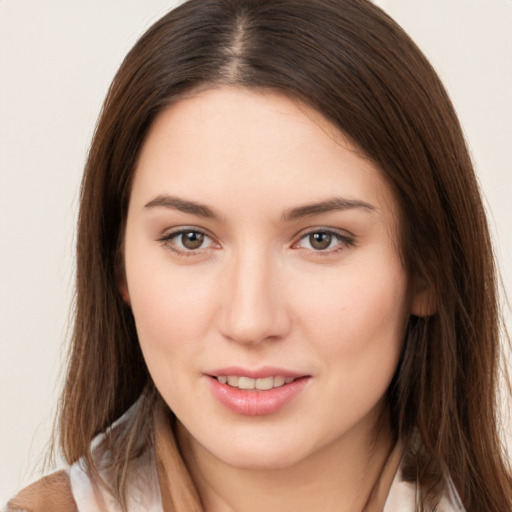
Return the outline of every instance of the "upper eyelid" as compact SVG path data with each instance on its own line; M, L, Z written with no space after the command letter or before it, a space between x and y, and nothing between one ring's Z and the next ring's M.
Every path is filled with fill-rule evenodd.
M161 235L157 239L161 241L166 240L178 235L189 232L195 232L200 233L204 235L213 240L219 240L206 230L202 228L191 226L186 226L182 227L171 228L167 230Z
M356 235L344 229L329 227L317 226L319 227L307 228L302 230L295 234L293 238L296 240L300 240L304 237L313 233L327 233L332 234L338 236L342 238L349 238L353 240L356 240Z
M157 241L163 245L167 245L171 246L173 239L185 233L193 232L202 234L210 240L210 246L206 247L201 247L197 249L170 248L176 253L184 255L186 254L193 255L205 250L211 249L215 245L219 246L220 242L205 230L193 227L185 227L183 228L176 228L165 232L157 238Z

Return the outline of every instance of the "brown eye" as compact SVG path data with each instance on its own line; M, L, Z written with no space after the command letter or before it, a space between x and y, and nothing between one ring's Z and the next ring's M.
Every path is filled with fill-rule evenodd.
M325 232L317 232L313 233L310 233L308 236L311 247L316 250L324 250L330 247L332 240L332 234Z
M355 245L355 236L347 233L341 233L334 231L319 228L319 229L310 231L302 236L292 247L296 249L306 249L314 254L323 255L333 255L345 250Z
M191 250L195 250L201 247L204 243L205 235L202 233L194 231L189 231L181 234L181 242L183 246L187 249Z
M174 253L181 256L194 256L203 254L211 249L221 249L220 245L213 240L209 235L202 231L195 229L184 228L165 235L158 239L164 248L171 250Z

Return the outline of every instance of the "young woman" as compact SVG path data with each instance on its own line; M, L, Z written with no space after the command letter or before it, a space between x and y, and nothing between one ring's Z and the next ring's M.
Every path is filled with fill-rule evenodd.
M10 510L278 511L509 511L512 505L512 480L499 437L496 399L499 361L498 315L492 250L478 187L457 118L439 79L418 49L394 22L366 0L190 0L164 17L147 32L127 56L109 91L93 142L83 180L77 247L77 296L73 343L60 414L61 447L71 467L32 485L9 503Z

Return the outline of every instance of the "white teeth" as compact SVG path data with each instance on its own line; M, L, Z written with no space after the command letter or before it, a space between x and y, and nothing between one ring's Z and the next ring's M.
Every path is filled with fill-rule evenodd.
M239 376L228 376L227 378L227 382L230 386L234 387L238 387Z
M255 388L259 390L268 390L273 388L274 386L274 378L272 377L269 377L265 378L260 378L255 381Z
M274 378L273 387L279 387L285 384L285 377L281 376L275 376Z
M227 384L232 387L237 387L244 390L268 390L282 386L293 382L296 378L280 376L271 376L264 378L255 379L244 376L227 376L221 375L216 378L221 384Z
M239 389L250 390L254 389L256 380L248 377L241 376L239 377L238 378L238 385Z

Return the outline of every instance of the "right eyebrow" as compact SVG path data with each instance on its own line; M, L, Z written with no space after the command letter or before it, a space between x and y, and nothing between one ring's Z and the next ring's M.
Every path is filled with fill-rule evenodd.
M212 209L206 205L174 196L163 194L165 195L160 195L146 204L144 208L149 208L162 207L176 210L208 219L215 220L220 220L220 216Z
M316 203L304 205L289 209L283 212L282 219L289 222L300 218L309 217L338 210L340 211L354 209L361 209L368 212L376 212L377 208L369 203L359 200L340 197L334 197L327 200Z

